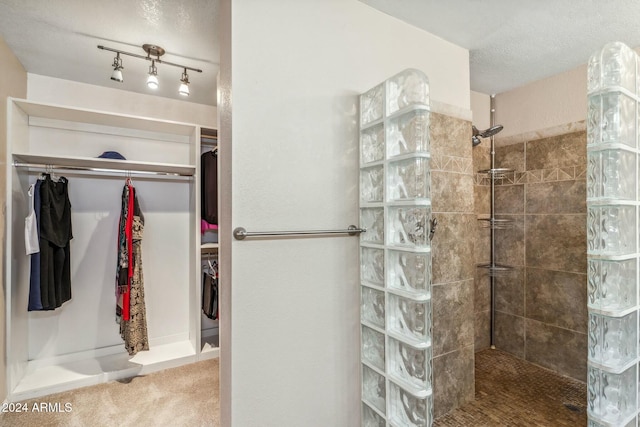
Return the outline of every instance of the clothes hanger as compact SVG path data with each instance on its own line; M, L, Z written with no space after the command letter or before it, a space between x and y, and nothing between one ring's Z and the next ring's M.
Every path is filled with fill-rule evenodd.
M208 257L207 261L207 265L206 265L204 270L205 274L206 274L210 276L215 277L215 272L214 267L210 259Z
M49 175L50 179L55 182L58 182L60 179L60 177L54 173L54 169L53 165L49 165L51 164L47 165L46 166L46 174Z

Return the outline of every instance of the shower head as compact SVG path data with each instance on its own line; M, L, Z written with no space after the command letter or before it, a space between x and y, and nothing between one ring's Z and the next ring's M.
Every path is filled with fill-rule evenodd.
M485 138L493 136L500 132L504 127L501 125L496 125L489 128L483 131L479 131L473 124L472 127L472 132L473 130L472 139L472 145L475 146L479 145L481 142L481 138Z
M484 138L496 135L498 133L503 129L503 125L496 125L491 127L480 133L480 136Z

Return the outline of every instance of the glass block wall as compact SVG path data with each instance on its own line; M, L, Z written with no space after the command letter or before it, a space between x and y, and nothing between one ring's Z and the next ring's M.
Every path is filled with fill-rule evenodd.
M638 126L640 82L638 71L638 58L635 52L622 43L615 42L606 45L590 58L588 68L587 175L587 231L589 331L588 336L588 414L590 427L611 426L637 426L640 407L639 382L639 286L638 265L640 249L638 240L640 194L638 175L640 147Z
M429 152L429 86L427 77L418 70L408 69L388 79L360 96L360 226L366 228L360 239L361 315L362 425L369 427L431 426L433 417L431 327L431 260L429 231L431 217Z

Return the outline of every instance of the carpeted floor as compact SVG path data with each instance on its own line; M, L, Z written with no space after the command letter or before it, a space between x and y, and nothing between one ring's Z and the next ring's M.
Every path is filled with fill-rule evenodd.
M106 427L117 426L156 427L163 426L214 427L219 425L219 366L217 358L147 375L56 394L23 402L31 409L34 403L58 403L62 411L68 403L72 411L56 413L46 412L0 413L0 426L15 427L32 427L77 426ZM433 427L573 427L586 426L586 384L559 375L498 350L485 350L475 355L476 400L436 420Z
M437 419L433 427L574 427L587 426L586 404L587 396L586 384L570 378L561 376L553 372L517 358L499 350L485 350L475 354L475 400Z
M219 426L219 367L217 358L151 374L74 390L26 401L28 413L0 413L0 426L13 427L51 427L55 426L92 427L130 426L143 427L176 426L210 427ZM43 403L60 404L61 412L32 412L33 405ZM64 412L65 404L70 404L71 412Z

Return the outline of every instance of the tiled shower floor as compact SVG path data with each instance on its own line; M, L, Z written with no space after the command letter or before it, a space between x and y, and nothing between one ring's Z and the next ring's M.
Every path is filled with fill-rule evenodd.
M472 426L503 427L501 426L543 427L568 426L575 427L587 425L586 406L586 384L560 375L517 358L499 350L485 350L475 354L475 400L435 420L434 427Z

